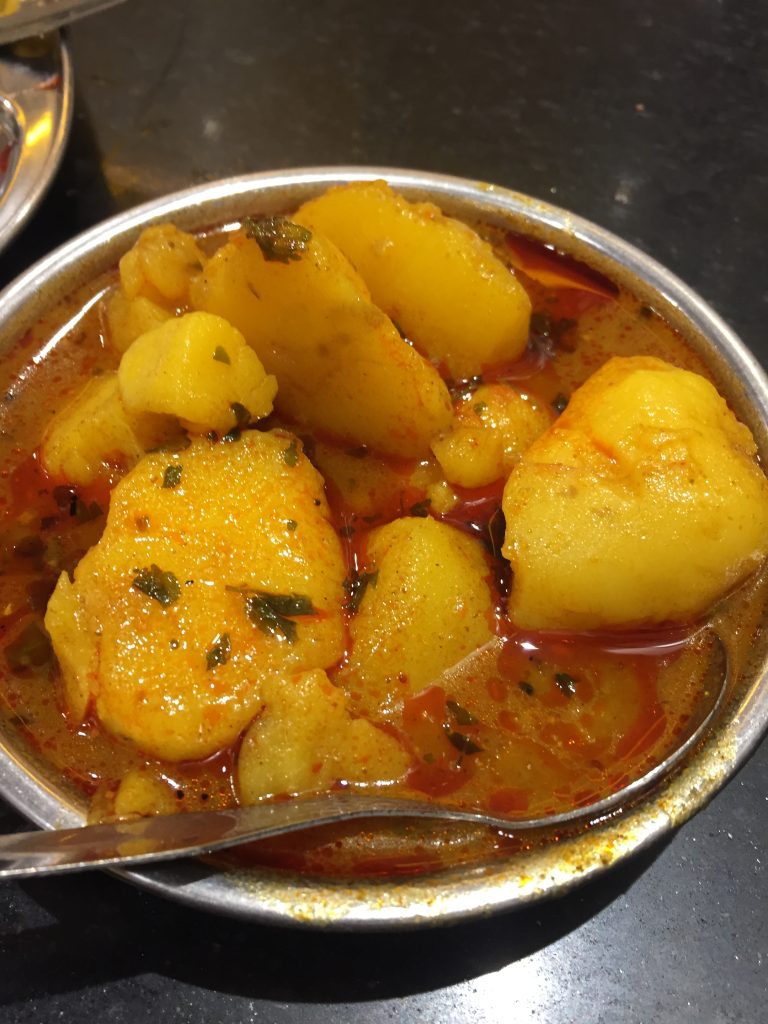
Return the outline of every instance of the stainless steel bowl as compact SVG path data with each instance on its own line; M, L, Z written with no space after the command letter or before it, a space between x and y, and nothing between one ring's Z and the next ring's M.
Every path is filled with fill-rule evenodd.
M121 873L125 879L168 897L202 908L271 922L372 929L454 921L560 894L646 847L674 829L704 805L748 757L768 724L768 631L760 629L710 738L688 759L682 770L638 805L579 834L495 860L404 879L322 879L263 869L225 871L194 860ZM368 167L306 169L239 177L185 191L119 215L61 247L14 282L1 296L0 352L4 352L50 307L103 270L113 266L146 225L173 219L182 228L196 230L240 219L246 213L286 212L332 185L355 180L384 178L409 198L434 201L446 212L467 221L512 230L545 242L594 267L650 305L706 359L715 380L737 415L753 429L763 461L768 460L768 382L757 362L730 329L694 292L653 260L615 236L578 217L543 202L487 184L432 174ZM83 809L29 752L6 745L0 747L0 794L45 829L83 824Z

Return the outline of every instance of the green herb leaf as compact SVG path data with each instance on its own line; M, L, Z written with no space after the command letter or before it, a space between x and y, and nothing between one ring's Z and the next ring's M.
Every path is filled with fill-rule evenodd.
M295 531L298 525L297 521L293 519L288 519L286 522L286 528L291 532Z
M177 487L181 479L183 470L183 466L178 463L174 463L167 466L164 473L162 488L167 489L172 489Z
M409 514L414 517L427 518L429 514L429 510L431 503L431 499L427 498L412 505L409 511Z
M180 589L178 581L173 573L161 570L155 563L149 567L136 570L137 574L131 583L133 587L164 606L168 606L174 603L180 597Z
M456 723L463 726L477 724L477 719L469 711L455 701L451 700L446 700L446 706L451 716Z
M531 683L525 680L521 680L518 684L519 689L524 693L529 696L533 695L534 691L534 688Z
M445 729L448 740L453 746L463 754L471 755L480 752L484 749L472 739L464 734L456 731L451 731L450 727L446 725Z
M479 416L485 411L486 411L488 407L486 402L481 401L473 404L473 411Z
M208 651L206 655L206 660L207 670L210 670L218 666L226 664L230 657L231 653L231 644L229 632L216 635L212 646Z
M250 411L242 404L238 402L231 403L230 407L235 417L236 426L241 427L247 426L250 421L251 417Z
M345 610L351 615L357 614L366 591L369 585L376 586L379 574L378 570L371 572L366 572L360 573L355 571L345 580L343 585L347 595L347 599L345 603Z
M213 355L214 360L231 366L231 361L227 351L222 345L217 345Z
M569 401L568 397L562 393L558 393L552 401L552 406L559 415L567 408Z
M266 260L286 263L299 260L306 251L312 238L312 233L306 228L291 221L282 215L258 219L247 217L243 220L243 227L247 236L257 242Z
M282 457L285 464L291 468L296 466L298 459L298 449L296 441L294 439L287 448L283 450Z
M566 673L560 672L555 674L555 682L559 689L568 697L573 696L576 692L576 682L574 678Z
M289 643L294 643L296 638L296 625L291 618L318 614L309 596L294 593L288 594L274 594L243 586L226 586L228 591L242 594L246 598L245 605L246 615L261 631L270 635L283 637Z

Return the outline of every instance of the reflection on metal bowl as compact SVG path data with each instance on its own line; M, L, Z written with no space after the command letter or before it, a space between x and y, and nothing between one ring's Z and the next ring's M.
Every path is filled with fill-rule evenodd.
M24 40L0 47L0 250L6 247L39 205L58 168L70 129L73 101L73 76L69 53L57 32L45 36Z

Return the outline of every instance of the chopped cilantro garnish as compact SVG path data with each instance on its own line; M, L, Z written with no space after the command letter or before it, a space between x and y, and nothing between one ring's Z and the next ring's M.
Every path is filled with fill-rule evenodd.
M213 359L228 365L231 365L231 361L227 351L222 345L217 345L213 355Z
M245 598L245 612L250 621L266 634L281 637L291 644L295 642L297 625L291 620L296 617L318 614L309 596L294 593L288 594L275 594L257 590L246 586L227 586L227 590L243 594Z
M488 407L486 402L481 401L473 404L473 411L479 416L485 411L486 411Z
M477 720L469 711L455 701L451 700L446 700L446 706L450 715L458 725L471 725L476 724Z
M533 695L534 691L534 688L531 683L525 680L521 680L518 684L519 689L524 693L529 696Z
M162 488L167 489L172 489L177 487L181 479L183 470L183 466L178 463L174 463L167 466L164 473Z
M469 755L480 752L484 749L471 738L462 733L456 731L452 731L449 726L445 726L446 735L450 743L463 754Z
M576 692L576 682L574 678L568 674L563 672L559 672L555 674L555 682L559 689L568 697L573 696Z
M283 450L282 457L285 464L291 468L296 466L298 459L298 449L296 440L293 440L287 448Z
M299 260L307 249L313 234L306 228L291 221L282 215L259 219L247 217L243 220L243 227L247 236L257 242L266 260L286 263Z
M173 573L161 570L155 563L149 567L136 570L137 574L132 582L132 586L164 606L169 606L179 599L180 587L177 579Z
M213 644L206 654L206 659L207 671L216 667L224 664L229 660L231 653L231 643L229 633L217 634L214 639Z
M562 393L558 393L552 401L552 406L559 415L565 410L569 402L568 397Z
M369 585L376 586L379 573L377 569L372 572L361 572L355 571L345 580L343 585L347 595L347 599L345 603L345 610L351 615L356 614L358 610Z
M241 428L245 426L250 422L251 416L250 411L245 406L238 402L233 402L230 406L235 418L236 426Z
M429 508L431 504L431 500L428 498L425 499L412 505L409 511L409 514L414 517L425 518L429 516Z
M297 521L293 519L288 519L286 522L286 528L291 532L295 531L298 525Z

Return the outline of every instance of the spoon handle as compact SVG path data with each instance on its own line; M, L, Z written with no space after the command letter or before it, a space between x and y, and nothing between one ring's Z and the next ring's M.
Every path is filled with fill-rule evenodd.
M195 855L336 821L372 817L416 817L437 820L465 821L510 829L518 824L471 811L464 811L422 802L339 793L326 797L299 799L228 809L154 816L136 820L45 831L18 832L0 837L0 879L48 875L109 866L125 866Z

